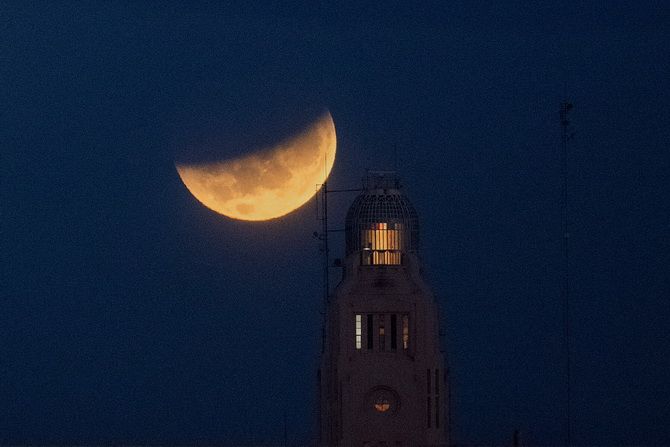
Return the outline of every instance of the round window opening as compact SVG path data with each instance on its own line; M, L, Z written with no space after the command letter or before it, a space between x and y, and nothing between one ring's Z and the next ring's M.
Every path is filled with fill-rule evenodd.
M394 414L399 410L401 403L398 394L392 389L386 386L378 386L373 388L367 393L365 398L367 411L371 411L379 415L389 415Z
M390 403L388 399L382 395L375 397L374 404L374 406L375 410L382 413L388 411L391 407Z

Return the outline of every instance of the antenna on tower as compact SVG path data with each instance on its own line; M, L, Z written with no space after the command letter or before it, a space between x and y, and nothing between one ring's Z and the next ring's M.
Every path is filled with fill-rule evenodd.
M569 113L573 108L573 104L565 99L560 106L560 116L562 151L562 229L564 273L562 293L563 299L564 346L565 368L565 409L566 411L564 423L565 437L565 446L571 446L572 430L572 418L571 413L572 409L571 370L571 339L569 261L569 231L568 208L568 143L572 136L569 132L570 121L569 118Z
M321 222L321 232L317 231L313 232L313 237L321 242L319 249L322 255L323 300L322 307L322 352L325 351L327 313L330 294L330 255L328 239L330 232L341 232L345 229L329 229L328 222L328 194L332 193L355 192L361 192L362 188L338 189L328 189L328 174L326 171L324 183L320 185L316 185L317 191L315 195L316 203L317 220ZM341 267L341 263L336 263L333 267ZM321 200L319 203L319 196Z
M329 275L329 259L330 261L328 238L328 206L327 202L328 196L328 180L327 159L327 154L324 154L324 182L321 186L321 213L319 218L319 202L318 204L319 193L316 194L317 208L317 219L321 221L322 226L321 233L314 232L314 236L321 242L320 249L322 253L323 265L322 263L323 275L322 330L322 352L325 352L327 312L328 308L330 292Z
M324 319L322 331L322 352L325 348L325 336L326 326L325 313L328 307L329 301L329 292L330 288L329 281L329 261L328 228L328 206L327 202L328 194L328 182L325 180L322 189L322 204L323 208L321 217L322 223L322 234L321 234L323 257L323 295L324 315Z

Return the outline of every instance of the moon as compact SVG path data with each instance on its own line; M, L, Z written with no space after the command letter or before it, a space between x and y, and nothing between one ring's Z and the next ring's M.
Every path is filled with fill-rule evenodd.
M336 151L336 136L334 122L329 112L325 112L321 117L301 132L272 147L262 149L251 154L239 158L217 162L201 164L175 164L177 171L183 183L193 196L204 205L214 211L231 218L249 221L261 221L281 217L300 207L316 194L319 188L327 179L333 167Z

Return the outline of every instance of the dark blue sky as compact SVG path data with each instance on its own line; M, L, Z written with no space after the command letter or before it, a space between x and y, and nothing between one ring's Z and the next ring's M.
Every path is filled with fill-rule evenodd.
M175 443L280 441L285 413L291 442L308 440L315 398L315 371L320 339L320 257L311 233L318 228L313 202L279 220L255 224L232 221L201 206L179 182L174 161L230 158L294 132L326 107L332 112L338 134L338 156L331 178L333 187L356 187L366 168L392 168L396 151L405 185L421 217L422 257L442 310L452 379L454 439L461 443L503 443L518 429L526 443L555 444L561 439L562 401L560 151L558 108L565 92L575 104L569 162L574 382L574 439L577 444L670 444L670 187L670 6L664 2L389 2L382 6L309 2L292 8L264 2L236 9L219 3L103 2L4 2L0 7L0 249L0 443ZM340 226L352 195L332 198L332 226Z

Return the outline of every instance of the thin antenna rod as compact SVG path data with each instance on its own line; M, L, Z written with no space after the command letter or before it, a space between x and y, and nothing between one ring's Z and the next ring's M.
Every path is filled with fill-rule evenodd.
M321 192L322 198L322 206L321 215L322 227L321 232L318 237L322 244L321 248L323 255L323 308L322 312L323 316L322 327L322 352L325 352L327 314L329 302L329 256L328 233L328 207L327 202L328 190L327 153L324 157L324 181Z
M328 174L329 174L327 166L327 152L324 156L324 173L323 196L323 225L324 255L324 285L325 305L329 305L329 256L328 233L328 210L327 206L328 186Z
M565 436L565 444L567 447L571 446L572 438L572 418L571 413L572 409L571 382L571 327L570 314L569 247L568 195L568 142L571 136L568 131L570 123L568 116L573 107L572 103L566 101L562 101L560 109L560 123L562 131L561 137L562 141L562 175L563 179L562 200L562 218L564 275L563 282L563 312L564 334L565 380L565 408L566 412L564 424Z
M323 255L324 263L323 267L324 271L324 303L327 305L329 301L329 255L328 232L328 207L327 203L328 197L328 184L326 179L323 185L323 198L322 203L323 207L322 216L322 232L324 256Z
M327 314L329 305L330 291L330 266L329 243L328 238L330 232L341 232L345 230L328 229L328 194L333 193L339 193L358 192L363 190L360 188L328 189L327 173L324 182L321 186L321 190L315 193L317 213L317 220L321 220L322 227L320 232L314 232L314 236L321 242L320 249L322 255L323 281L322 338L321 352L325 352L327 325ZM321 206L319 210L319 196L321 196Z

